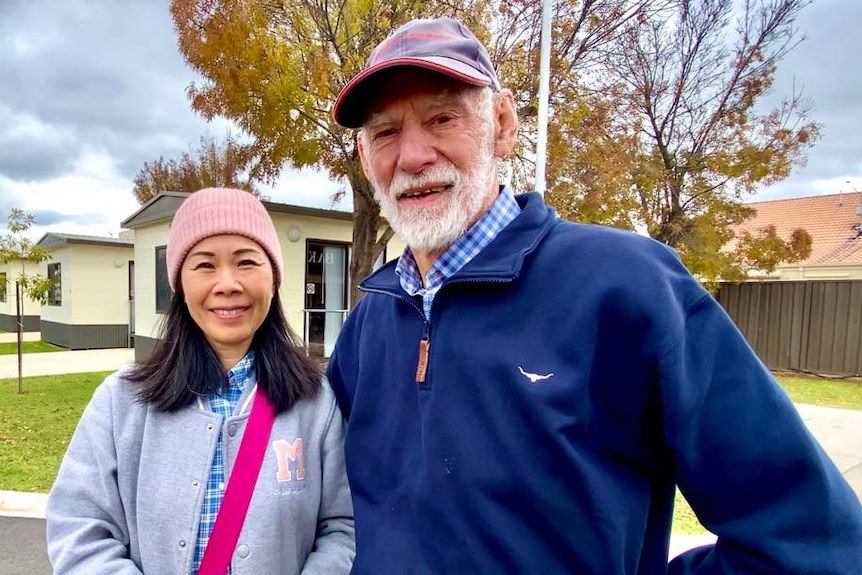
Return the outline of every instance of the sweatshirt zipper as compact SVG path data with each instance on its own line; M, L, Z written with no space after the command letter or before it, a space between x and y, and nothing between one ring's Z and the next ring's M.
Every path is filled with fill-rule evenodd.
M419 342L419 351L415 379L417 385L425 385L427 377L427 369L430 352L430 324L428 318L426 318L423 309L411 298L405 297L397 293L384 290L380 290L371 288L366 288L362 291L369 293L376 293L393 297L409 303L419 313L423 320L424 332L422 337Z
M430 339L430 318L426 318L423 309L417 305L414 299L403 296L395 292L372 288L360 288L369 293L376 293L393 297L409 303L420 315L423 319L424 327L424 332L422 337L419 342L418 357L415 379L417 385L425 385L427 381L427 371L430 355L431 348ZM513 281L514 277L502 279L492 279L488 278L478 279L457 279L448 281L438 291L438 295L440 290L447 285L458 283L507 283Z
M427 368L430 354L430 337L429 332L430 324L426 319L425 326L425 332L422 338L419 342L418 359L415 380L418 385L424 385L426 381Z

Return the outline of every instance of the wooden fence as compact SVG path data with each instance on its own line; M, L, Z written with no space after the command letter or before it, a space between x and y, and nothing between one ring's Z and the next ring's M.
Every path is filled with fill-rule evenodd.
M717 299L729 314L760 358L770 369L785 369L826 374L858 376L862 373L862 280L839 281L769 281L738 284L721 284Z

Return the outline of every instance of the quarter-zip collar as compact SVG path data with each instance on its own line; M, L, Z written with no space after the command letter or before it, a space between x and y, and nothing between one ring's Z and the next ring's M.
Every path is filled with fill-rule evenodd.
M481 252L446 282L462 280L480 280L511 281L518 277L525 257L532 252L559 219L553 210L545 205L541 195L537 193L527 193L514 196L521 209L520 214ZM361 282L360 289L369 292L381 291L398 294L404 293L395 270L398 260L393 260Z

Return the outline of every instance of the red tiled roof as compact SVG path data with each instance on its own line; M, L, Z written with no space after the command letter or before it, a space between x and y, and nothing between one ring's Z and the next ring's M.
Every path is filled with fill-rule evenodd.
M804 228L812 237L812 252L809 258L797 265L814 264L862 264L862 233L860 229L862 215L857 214L857 207L862 206L862 192L813 196L752 203L746 205L757 210L756 216L737 227L738 232L745 231L756 233L760 229L771 224L775 225L777 233L785 241L789 239L793 229Z

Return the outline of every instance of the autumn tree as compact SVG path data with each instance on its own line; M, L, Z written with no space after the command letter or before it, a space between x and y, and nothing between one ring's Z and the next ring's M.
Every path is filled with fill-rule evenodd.
M17 208L12 208L8 217L8 232L0 237L0 260L5 264L16 263L20 264L20 271L13 281L15 290L18 367L18 393L23 394L23 332L25 295L34 301L46 305L53 282L48 278L39 274L25 274L25 262L39 263L50 259L50 255L27 238L25 234L30 227L35 224L35 216ZM9 286L1 286L4 290Z
M770 273L781 263L794 263L806 259L810 256L813 242L809 233L801 228L794 229L791 233L788 241L784 241L778 235L775 225L770 224L759 229L754 233L745 230L737 237L734 252L735 259L740 263L740 270L745 273L755 270Z
M248 152L229 134L221 144L212 136L202 136L198 147L182 154L179 158L166 160L162 157L146 163L134 179L133 193L138 202L143 204L162 192L170 191L190 193L208 187L227 187L241 189L258 194L251 178L247 174Z
M569 95L576 106L557 106L551 128L550 202L574 217L631 229L642 228L652 237L677 249L690 270L705 280L739 276L743 267L768 267L776 254L783 252L790 259L804 252L804 243L787 243L783 249L738 251L725 248L734 238L734 228L750 215L741 203L759 187L785 179L794 167L804 164L805 154L819 136L819 125L811 119L812 105L797 92L790 94L776 109L761 112L758 105L770 91L778 63L800 40L795 24L797 16L810 0L743 0L734 4L723 0L681 0L652 13L643 12L624 26L615 41L604 46L601 57L587 73L583 89ZM780 238L748 237L748 241L774 241Z
M605 50L617 40L622 30L643 18L659 13L676 0L567 0L553 3L553 15L551 27L550 70L549 83L552 112L551 125L563 123L581 128L585 112L600 102L586 102L585 95L597 92L588 86L589 77ZM490 56L498 67L501 83L512 91L516 102L520 126L519 139L514 160L506 163L512 181L518 190L533 190L537 129L542 3L534 0L505 0L496 3L489 49ZM549 133L548 181L558 184L565 178L553 178L550 174L564 165L572 167L570 146L588 137L588 132L582 132L573 138L571 133L565 134L559 128ZM604 120L614 120L605 114ZM586 166L581 161L578 170Z
M254 139L250 148L252 177L272 182L285 167L322 166L333 179L346 182L353 199L353 244L350 271L353 282L351 300L354 305L361 297L355 286L367 275L393 233L385 222L359 162L353 131L336 126L329 115L340 88L361 69L372 49L397 27L415 17L451 16L462 21L489 47L489 52L500 71L501 81L513 90L524 129L520 153L508 167L516 183L527 184L532 168L536 121L541 4L532 0L445 0L439 1L401 0L336 0L327 4L303 0L171 0L171 11L178 33L180 52L205 81L187 89L193 108L209 119L219 116L230 118ZM575 82L577 68L641 12L654 4L665 4L667 0L572 0L557 2L554 22L555 82Z
M420 14L431 16L449 11L449 3L403 0L358 2L347 0L322 3L305 0L172 0L170 9L178 34L179 49L189 64L203 76L205 82L189 86L188 94L193 108L209 120L219 115L232 120L254 139L249 147L252 177L272 184L286 165L296 168L315 166L323 168L334 180L347 181L353 200L353 240L350 274L354 282L350 300L355 304L361 296L354 286L367 275L393 234L383 220L371 186L362 173L353 132L336 125L329 114L340 88L361 69L372 49L396 27ZM480 1L467 5L458 14L475 23L488 13Z

